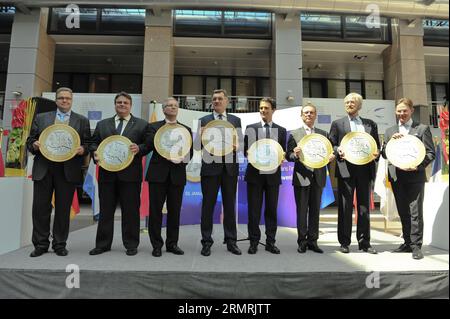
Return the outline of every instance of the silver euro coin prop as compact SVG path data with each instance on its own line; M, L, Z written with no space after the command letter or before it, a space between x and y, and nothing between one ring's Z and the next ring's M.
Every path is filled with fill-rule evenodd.
M407 169L414 168L421 164L425 157L426 153L425 147L422 141L416 137L412 135L406 135L402 137L397 139L390 139L386 146L386 155L390 163L399 168L403 169Z

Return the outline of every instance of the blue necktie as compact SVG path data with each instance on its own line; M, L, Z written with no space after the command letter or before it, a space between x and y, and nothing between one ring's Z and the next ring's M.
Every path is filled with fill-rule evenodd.
M268 139L270 139L270 126L267 122L264 126L265 130L265 137Z
M124 119L123 118L119 118L119 123L117 127L116 132L119 135L121 135L123 126L123 123Z

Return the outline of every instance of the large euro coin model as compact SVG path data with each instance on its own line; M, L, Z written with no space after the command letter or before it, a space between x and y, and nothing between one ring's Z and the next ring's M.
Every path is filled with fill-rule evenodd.
M412 135L406 135L398 139L391 138L386 146L386 155L389 161L395 166L402 169L414 168L421 164L425 156L426 151L424 145L421 140L416 137Z
M344 137L341 142L341 147L345 154L345 160L356 165L364 165L371 162L375 158L373 154L377 152L377 146L376 142L373 137L369 134L364 132L348 132Z
M329 162L329 157L333 150L331 143L326 137L320 134L314 133L303 137L298 144L302 151L301 153L300 160L303 164L311 168L320 168L326 166Z
M214 156L225 156L233 151L233 145L237 143L238 138L236 129L231 123L223 120L213 120L207 124L204 128L203 133L201 139L204 149Z
M135 155L130 151L130 146L132 143L129 139L123 136L119 135L112 135L102 141L98 147L97 152L99 159L98 164L104 169L113 172L121 171L130 165Z
M177 124L165 124L156 132L154 140L155 149L159 154L168 160L178 160L185 157L190 151L192 144L192 140L191 136L189 132L184 126Z
M42 155L51 161L58 162L66 161L72 158L76 155L76 150L80 145L80 137L76 130L65 124L54 124L43 130L39 137L40 151Z
M272 171L278 168L278 166L282 163L284 154L282 147L279 143L272 139L260 139L252 144L248 150L247 158L249 163L256 168L261 171Z

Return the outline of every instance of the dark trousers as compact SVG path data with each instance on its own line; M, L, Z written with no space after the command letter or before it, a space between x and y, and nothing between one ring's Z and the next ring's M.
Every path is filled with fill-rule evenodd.
M32 219L33 223L32 242L35 247L45 250L49 249L50 224L51 220L52 204L51 204L53 192L55 193L55 210L52 234L52 248L55 250L65 248L69 232L70 220L70 211L75 189L75 184L67 181L64 174L64 163L51 163L45 176L42 180L34 181L33 189Z
M264 196L265 204L265 211L264 211L266 242L268 244L274 244L277 228L277 212L279 189L279 185L271 185L263 184L247 183L248 218L248 235L251 243L256 243L260 242L261 234L259 226L260 222L263 199Z
M165 202L166 202L167 214L167 223L166 232L167 236L166 243L166 247L171 247L178 244L179 233L180 213L184 188L184 185L173 185L168 178L167 183L149 183L149 196L150 208L148 230L151 243L154 248L160 248L165 244L161 235L161 231L163 215L162 210Z
M231 176L226 173L224 165L224 169L221 175L215 176L201 176L201 185L203 197L201 216L201 224L202 244L213 243L212 235L213 225L213 215L218 193L220 187L222 194L222 200L224 215L223 221L224 233L225 236L224 241L228 243L235 243L237 239L236 214L236 202L237 176Z
M354 192L356 189L358 215L357 218L357 230L356 235L359 246L363 248L370 246L370 220L369 207L370 203L371 181L362 174L355 174L355 177L347 178L338 178L338 240L341 245L349 246L351 242L353 202Z
M139 244L140 228L140 198L141 182L125 182L117 180L113 182L99 182L99 189L100 211L96 239L96 248L107 249L111 249L113 239L114 227L114 216L117 204L119 200L122 216L122 238L123 244L126 249L132 249L137 248Z
M301 186L294 186L294 192L296 204L297 222L298 241L299 246L301 242L307 241L310 243L315 243L319 237L319 222L321 198L323 188L315 184L303 187Z
M411 245L412 247L416 246L421 248L423 241L423 210L424 188L424 183L401 183L397 181L392 183L393 191L399 215L401 220L403 236L405 243Z

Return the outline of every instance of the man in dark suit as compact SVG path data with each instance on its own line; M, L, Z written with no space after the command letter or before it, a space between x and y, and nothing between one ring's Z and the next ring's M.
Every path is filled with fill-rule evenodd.
M148 230L150 238L153 248L152 255L159 258L162 254L161 249L164 244L161 234L162 218L162 210L165 201L167 204L167 224L166 231L167 235L166 246L167 251L177 255L183 255L184 253L178 246L180 213L184 189L186 182L186 166L192 156L193 152L192 145L190 153L183 158L175 158L169 160L159 154L154 146L154 138L157 131L163 126L167 124L179 124L185 127L189 131L192 141L192 133L190 128L178 122L177 117L179 106L178 102L175 98L171 97L163 103L163 113L166 115L164 120L156 122L150 124L150 148L153 152L146 177L146 179L149 183L149 198L150 206Z
M32 172L32 178L34 182L32 215L33 219L33 228L32 241L35 248L29 257L37 257L47 252L49 247L50 223L52 208L51 202L53 193L55 193L55 214L52 234L53 234L52 248L58 256L65 256L69 253L66 248L66 242L68 237L70 221L70 210L76 186L82 184L83 178L82 170L83 158L89 153L90 132L89 122L87 118L72 111L72 90L61 86L56 93L56 99L57 111L36 114L27 142L27 147L30 152L35 155ZM76 130L80 137L80 145L76 150L76 155L72 159L62 162L53 162L44 157L40 152L39 137L43 130L52 125L58 123L67 124Z
M345 110L349 116L333 121L330 130L329 138L334 148L337 159L336 172L335 174L338 179L338 239L341 246L340 251L344 253L349 253L349 246L351 242L352 222L353 200L354 190L356 192L358 216L357 221L357 237L359 249L372 254L378 253L370 244L370 216L369 214L372 183L376 175L376 166L374 161L364 165L355 165L346 161L344 152L340 147L340 143L345 135L350 132L365 132L371 135L375 140L377 144L377 150L373 157L378 158L378 150L380 149L377 125L374 121L360 117L359 112L362 106L362 96L356 93L351 93L344 98Z
M298 253L305 253L307 248L317 253L323 253L323 250L318 246L317 241L319 237L319 217L321 202L322 191L326 184L327 169L326 166L316 169L305 166L300 160L302 150L298 145L302 138L313 133L320 134L328 138L328 133L320 129L313 127L317 116L316 106L308 102L301 110L301 115L304 125L298 129L291 132L289 136L286 159L295 163L292 182L294 189L297 216L298 248ZM334 160L335 155L331 154L329 160Z
M274 172L262 172L254 167L252 164L248 163L245 175L245 180L247 184L248 214L248 234L250 241L249 254L255 254L261 237L261 233L259 227L263 198L265 195L265 210L264 214L266 234L266 244L265 249L274 254L280 254L280 250L275 245L275 239L277 228L277 212L279 189L281 182L281 169L279 166ZM259 108L262 121L247 126L244 138L244 154L247 155L248 148L255 142L264 138L269 138L278 142L282 146L284 153L286 150L286 129L278 125L271 120L276 109L276 101L270 98L263 98L260 102Z
M90 251L90 255L98 255L110 250L113 241L114 217L117 203L119 199L122 215L122 240L128 256L136 255L139 243L140 227L140 196L142 177L142 156L149 154L149 135L148 122L136 117L131 114L132 100L131 95L121 91L114 99L116 116L99 121L93 135L93 142L90 149L96 162L98 159L97 148L102 141L111 135L122 135L131 140L130 150L134 155L132 163L126 168L117 172L111 172L100 167L98 184L99 184L100 213L97 231L95 248Z
M401 220L404 243L393 251L397 253L404 252L412 252L413 259L423 259L423 254L421 248L423 240L423 210L424 186L427 179L425 169L435 158L434 146L430 129L428 125L421 124L412 120L411 116L414 111L413 102L407 98L401 98L397 104L396 109L396 114L399 120L398 124L391 127L386 130L384 143L382 151L382 156L386 158L385 148L387 143L391 138L397 139L409 134L415 136L421 140L425 146L426 152L425 158L419 166L406 169L401 169L396 167L389 163L388 168L389 179L392 185L394 195L399 215Z
M224 214L223 222L224 232L224 240L227 245L227 250L236 255L241 255L241 251L236 244L237 238L236 215L236 195L239 166L237 156L237 152L242 140L241 121L238 117L226 113L226 108L228 104L228 98L225 90L215 90L212 96L212 105L214 109L213 113L199 119L200 123L200 134L196 135L200 138L204 128L208 123L214 120L221 120L230 122L236 128L239 139L237 143L233 143L233 152L224 156L214 156L203 149L202 157L201 178L201 185L203 197L201 213L202 255L208 257L211 253L211 247L214 242L212 238L214 207L216 203L218 193L220 187L222 194L222 202Z

